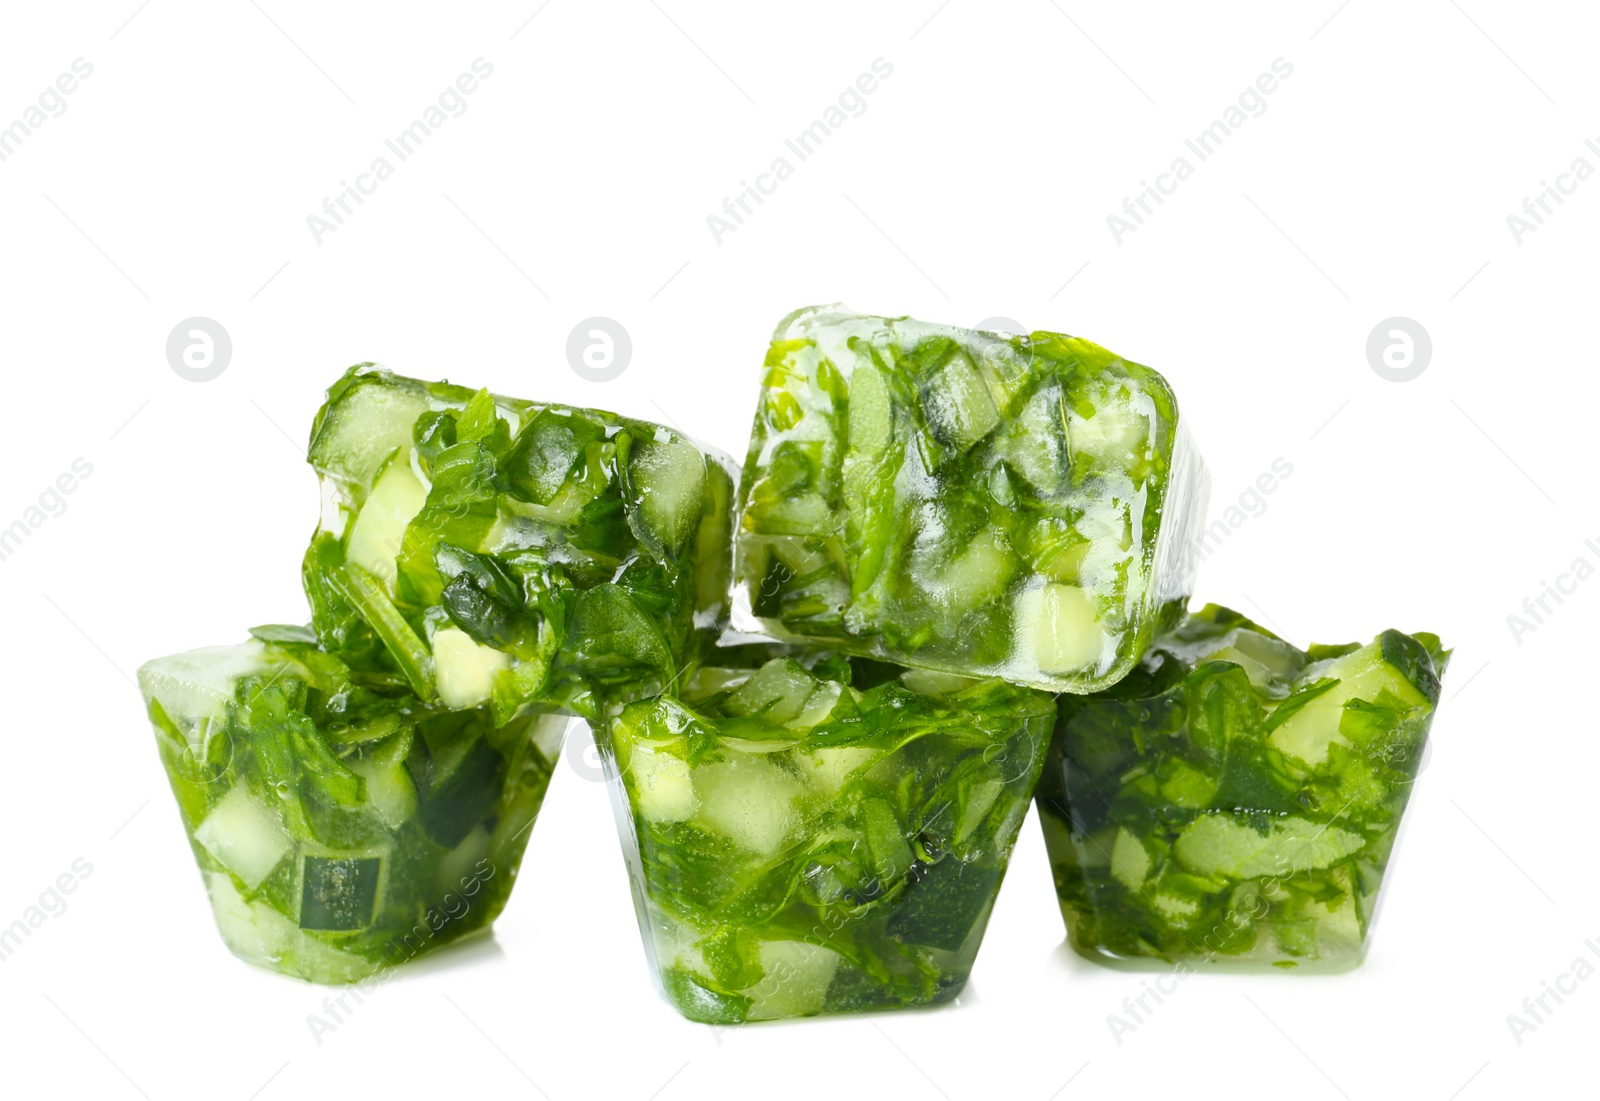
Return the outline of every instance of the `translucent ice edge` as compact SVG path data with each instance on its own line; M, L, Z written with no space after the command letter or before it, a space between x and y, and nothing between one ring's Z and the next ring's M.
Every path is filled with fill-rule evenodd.
M1208 514L1211 478L1185 418L1180 413L1160 527L1153 554L1152 571L1152 595L1157 608L1173 600L1186 600L1193 594L1199 565L1198 542Z

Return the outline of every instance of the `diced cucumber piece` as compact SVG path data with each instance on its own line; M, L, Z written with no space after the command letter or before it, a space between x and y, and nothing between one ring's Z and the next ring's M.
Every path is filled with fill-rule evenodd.
M694 816L697 808L696 796L689 766L684 760L666 751L641 746L634 749L628 760L634 792L634 801L639 812L646 820L657 823L675 823L687 821Z
M900 679L902 685L912 692L938 697L943 697L964 691L982 682L980 678L967 677L952 673L918 669L910 669L901 674Z
M1161 796L1174 806L1185 809L1199 809L1209 805L1218 788L1217 778L1181 759L1172 758L1164 763L1158 774Z
M1240 627L1227 636L1228 645L1210 655L1211 659L1235 661L1244 667L1253 685L1259 689L1266 690L1277 684L1296 679L1306 665L1306 656L1291 645L1279 639Z
M992 531L984 531L977 534L959 555L942 571L938 585L939 594L954 607L969 610L976 609L1002 595L1013 578L1017 576L1021 564L1002 535Z
M423 508L427 492L405 459L409 452L402 452L391 461L379 476L350 528L346 550L346 560L365 569L382 582L390 593L394 592L397 573L396 559L402 549L406 528Z
M1149 435L1148 418L1135 409L1125 404L1106 404L1091 416L1083 417L1073 413L1069 414L1067 424L1069 448L1072 458L1085 457L1120 465L1130 456L1139 456L1147 446Z
M764 512L763 527L766 534L828 537L838 526L838 519L832 505L818 493L800 493L774 503Z
M299 925L303 929L347 932L361 930L371 926L383 867L382 858L375 856L322 856L306 855L302 863L302 890Z
M1145 880L1149 878L1153 868L1152 857L1141 840L1124 828L1119 828L1111 852L1111 872L1114 877L1132 890L1140 890Z
M1052 495L1065 488L1067 480L1067 458L1065 414L1059 384L1041 385L1030 397L1003 438L1002 450L1007 463L1038 492Z
M496 678L511 665L511 656L476 641L459 628L445 627L435 631L432 641L436 688L441 702L452 709L467 709L480 706L489 701Z
M626 486L629 524L640 541L659 554L676 558L690 541L700 520L707 476L705 456L695 447L681 438L663 433L655 439L635 440L628 458Z
M732 692L723 705L727 714L738 716L758 716L776 725L782 725L796 718L817 686L810 674L797 661L785 660L766 663L749 679Z
M540 755L548 762L556 762L560 757L567 731L571 721L567 716L559 714L536 715L532 719L531 740Z
M1339 732L1339 723L1343 708L1349 697L1337 684L1298 710L1269 736L1269 744L1274 748L1313 767L1326 760L1332 743L1348 744Z
M236 876L248 889L255 890L293 849L293 841L284 828L278 816L260 803L242 786L235 786L214 806L194 832L194 839L221 865Z
M816 686L807 697L798 713L784 724L788 728L796 730L808 730L826 721L843 693L843 685L833 681L823 681Z
M1344 880L1340 885L1344 888L1336 900L1326 903L1311 902L1308 906L1309 920L1316 932L1316 944L1309 954L1316 956L1334 956L1358 953L1365 936L1364 924L1360 914L1358 897L1345 876L1339 874L1340 870L1336 870L1335 878Z
M1174 844L1174 854L1187 870L1201 876L1224 876L1237 879L1284 875L1328 867L1362 848L1367 842L1358 834L1342 828L1294 817L1274 822L1266 833L1219 814L1198 817L1186 828Z
M807 783L826 798L836 795L853 776L862 771L880 756L880 751L873 748L857 746L832 747L813 748L797 757L799 768Z
M450 893L460 891L465 882L470 882L478 870L478 864L489 852L492 840L488 831L481 825L477 825L448 853L440 859L436 881L436 890L441 900Z
M889 447L893 425L893 412L892 399L887 383L879 370L869 364L858 365L851 376L848 419L848 444L853 452L869 458L881 455Z
M830 985L842 959L838 954L826 948L801 941L762 941L758 951L760 965L766 976L763 981L745 992L750 999L749 1020L763 1020L813 1015L823 1011Z
M752 670L715 665L704 665L697 668L685 679L682 695L687 698L707 698L725 691L730 691L747 681L752 674Z
M1037 668L1055 674L1065 674L1092 668L1099 663L1107 648L1108 637L1102 627L1094 598L1081 587L1057 583L1049 583L1025 590L1016 598L1014 651L1021 666Z
M779 766L758 757L735 757L725 761L702 765L695 770L693 779L699 807L694 820L720 833L741 847L763 855L774 855L782 849L801 822L796 804L805 791L799 780Z
M1303 706L1271 733L1269 742L1273 747L1314 767L1327 759L1330 745L1348 745L1349 741L1339 731L1344 708L1352 699L1377 703L1386 692L1406 707L1427 708L1433 704L1402 671L1385 659L1385 640L1381 638L1348 654L1308 668L1303 680L1335 679L1338 683Z
M921 402L930 427L941 441L963 452L968 451L999 424L1000 418L987 384L965 352L956 351L923 383Z
M364 780L367 807L383 826L396 831L415 816L418 804L416 787L405 761L413 744L410 728L381 745L367 745L361 754L346 760L348 767Z
M1379 702L1383 693L1388 692L1406 707L1427 707L1433 702L1408 678L1407 674L1390 661L1391 645L1386 634L1378 639L1321 667L1313 666L1308 672L1308 677L1314 673L1318 678L1333 678L1339 681L1340 694L1345 700L1360 699L1370 702Z
M859 814L866 851L869 857L871 873L884 883L894 883L904 876L913 863L914 855L904 833L904 828L889 801L876 795L862 799Z
M337 399L324 407L314 427L307 460L319 470L327 472L360 494L370 487L382 464L398 451L408 452L411 446L413 425L430 406L426 392L419 386L383 373L362 374L349 379L350 385Z

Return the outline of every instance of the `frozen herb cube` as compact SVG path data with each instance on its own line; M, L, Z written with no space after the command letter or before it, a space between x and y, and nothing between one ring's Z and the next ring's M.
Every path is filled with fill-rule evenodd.
M361 364L335 383L314 424L308 458L324 480L324 514L302 567L317 633L329 649L360 671L384 675L422 698L463 710L487 704L502 724L524 706L557 706L592 715L605 701L638 698L672 681L721 630L726 617L733 463L667 428L594 410L533 403L441 383L426 383Z
M1236 613L1212 605L1157 641L1135 672L1109 690L1089 696L1062 696L1060 719L1036 798L1072 946L1091 958L1139 958L1334 968L1354 966L1364 954L1382 882L1427 738L1449 654L1434 635L1386 631L1369 644L1297 649Z
M934 1004L955 997L967 980L1042 761L1056 709L1048 694L999 682L895 669L873 662L809 655L808 665L763 646L723 652L727 667L701 667L673 695L632 703L596 729L613 791L648 957L669 1000L690 1019L720 1023Z
M1011 337L920 322L811 308L784 319L767 354L760 402L738 492L732 618L738 630L933 670L1004 679L1052 691L1087 692L1112 684L1132 668L1155 635L1178 619L1193 584L1193 535L1203 519L1208 481L1167 384L1157 373L1077 338L1046 332Z
M529 713L496 727L487 709L449 711L364 678L315 646L309 631L270 627L246 644L197 650L149 662L138 673L159 751L210 895L220 932L231 951L251 963L318 982L349 982L489 926L504 906L560 751L567 718Z

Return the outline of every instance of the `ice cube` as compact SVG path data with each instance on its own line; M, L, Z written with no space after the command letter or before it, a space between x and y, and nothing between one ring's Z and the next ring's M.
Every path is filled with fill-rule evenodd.
M302 570L315 626L326 647L364 674L400 672L416 695L462 709L488 704L502 723L526 706L565 707L586 715L657 690L690 664L723 628L728 589L733 461L671 429L597 410L545 405L400 376L363 364L334 384L315 424L309 458L331 490L332 507L315 533Z
M1141 669L1108 693L1062 697L1062 716L1036 797L1071 943L1091 960L1149 956L1172 962L1236 963L1337 969L1360 963L1369 933L1369 924L1439 697L1439 679L1450 656L1434 636L1387 631L1367 645L1318 648L1319 661L1228 609L1209 605L1157 640Z
M353 683L350 670L308 641L259 641L194 651L146 663L139 675L173 791L199 861L224 940L237 955L253 963L319 982L347 982L488 926L505 903L558 755L566 717L528 713L497 729L487 709L453 711L406 697L381 696ZM228 752L205 755L172 737L171 728L203 724ZM273 637L290 638L294 632L276 628Z
M689 1018L715 1023L932 1004L954 997L967 979L1057 714L1052 696L1001 682L889 669L880 663L809 654L809 669L777 647L749 646L724 652L744 667L703 668L672 695L635 703L598 725L645 942L665 995Z
M1045 332L1008 338L948 326L820 309L798 311L780 324L767 359L761 402L737 498L733 629L964 676L1000 676L1049 691L1083 693L1113 684L1133 667L1154 637L1178 618L1194 583L1193 541L1204 516L1208 478L1170 389L1158 373L1081 339ZM823 588L819 574L771 568L770 543L777 536L829 549L832 587Z

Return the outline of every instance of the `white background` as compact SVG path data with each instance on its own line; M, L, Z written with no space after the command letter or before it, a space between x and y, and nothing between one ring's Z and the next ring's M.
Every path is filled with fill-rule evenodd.
M1519 244L1505 219L1600 137L1594 13L1573 5L1452 0L1109 5L1047 0L732 5L678 0L519 0L473 5L119 2L7 5L0 19L0 125L20 115L79 56L94 72L0 168L0 354L6 388L0 527L18 518L80 456L94 471L1 567L7 765L0 809L0 925L9 924L80 856L94 871L0 969L0 1093L125 1097L1022 1097L1501 1097L1589 1092L1600 981L1586 981L1518 1044L1506 1020L1600 938L1593 840L1597 580L1586 580L1519 640L1506 619L1581 558L1600 565L1600 516L1593 499L1597 180L1588 180ZM493 938L407 969L317 1043L306 1025L327 992L237 963L220 944L129 677L150 656L240 638L251 623L304 619L297 565L317 507L302 444L324 387L352 362L661 419L742 456L767 334L789 309L828 300L966 325L997 315L1089 337L1168 375L1210 461L1216 516L1280 456L1294 471L1203 565L1200 596L1239 607L1301 643L1428 628L1456 647L1429 767L1418 786L1366 965L1342 977L1198 975L1118 1044L1106 1023L1142 982L1068 954L1036 824L1027 823L969 990L953 1008L718 1031L684 1022L651 991L604 789L564 765L533 835L521 883ZM480 56L494 71L453 117L319 245L305 221ZM739 229L716 242L706 220L881 56L894 73ZM1138 230L1116 241L1105 221L1281 56L1294 73ZM195 314L217 319L233 336L233 361L215 382L183 381L165 360L167 333ZM592 314L621 321L635 349L622 377L600 385L568 368L567 333ZM1368 332L1396 314L1427 327L1434 358L1415 382L1385 381L1367 363Z

